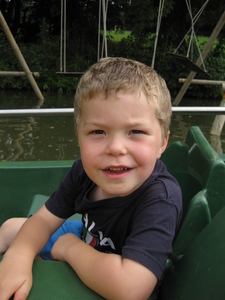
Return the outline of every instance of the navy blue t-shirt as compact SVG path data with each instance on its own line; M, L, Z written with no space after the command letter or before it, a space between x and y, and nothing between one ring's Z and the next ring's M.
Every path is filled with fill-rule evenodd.
M124 258L132 259L140 263L152 271L159 279L161 278L168 255L172 252L172 243L181 221L182 215L182 199L180 187L175 179L168 172L164 164L159 160L156 161L155 167L150 177L136 190L129 195L122 197L117 197L96 201L89 200L88 196L90 192L95 185L86 174L83 168L82 162L79 158L75 162L60 185L58 189L49 199L46 203L46 206L49 211L60 218L67 218L76 213L82 214L83 228L82 239L96 249L103 252L120 254Z

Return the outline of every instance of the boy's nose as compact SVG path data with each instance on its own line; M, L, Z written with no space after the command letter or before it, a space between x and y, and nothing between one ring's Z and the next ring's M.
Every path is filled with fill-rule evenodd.
M125 155L127 153L127 149L126 148L125 143L122 138L118 137L112 137L114 138L110 138L108 142L106 147L105 152L108 155L114 155L112 156Z

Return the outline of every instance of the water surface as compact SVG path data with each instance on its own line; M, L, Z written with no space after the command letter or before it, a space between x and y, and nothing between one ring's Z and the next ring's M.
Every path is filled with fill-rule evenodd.
M50 116L26 117L0 117L0 161L28 161L51 160L65 160L70 159L74 160L80 156L79 147L74 132L73 116ZM38 108L36 107L47 108L66 108L73 107L74 93L68 94L48 93L44 94L45 100L43 103L39 101L33 91L27 92L22 92L0 91L0 109ZM184 143L189 126L199 126L209 142L218 153L225 153L225 130L223 130L220 138L215 138L210 135L210 130L215 117L214 115L173 115L172 118L170 139L168 144L178 140ZM183 99L180 105L187 106L195 105L199 106L204 105L211 106L220 104L220 100L212 101L207 100L207 103L201 100L193 100Z

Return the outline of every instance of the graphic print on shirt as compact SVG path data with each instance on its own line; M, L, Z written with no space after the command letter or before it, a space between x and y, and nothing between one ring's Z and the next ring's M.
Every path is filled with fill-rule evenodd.
M95 222L92 221L90 225L89 223L88 214L85 214L84 219L83 217L84 222L82 239L88 244L94 248L100 251L105 252L112 253L110 252L115 252L115 247L113 242L110 238L104 237L104 235L102 231L98 231L98 235L94 234L91 231L93 230L95 226Z

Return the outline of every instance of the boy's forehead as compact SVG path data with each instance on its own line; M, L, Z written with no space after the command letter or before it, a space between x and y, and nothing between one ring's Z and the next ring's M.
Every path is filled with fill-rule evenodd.
M126 114L128 118L140 116L141 112L145 111L149 109L154 111L156 116L156 108L155 101L147 98L143 92L139 93L139 92L120 91L120 92L106 96L102 94L97 94L91 98L84 101L80 111L80 117L89 115L89 117L96 118L100 113L108 114L109 111L116 111L121 114L125 117Z
M83 99L82 104L90 102L94 100L101 100L105 101L110 100L118 100L123 99L124 95L129 95L133 96L132 98L138 101L139 101L141 97L142 99L145 98L148 104L152 106L153 105L155 105L155 101L154 96L147 96L145 92L140 89L141 90L136 90L120 89L119 91L113 92L113 91L107 94L107 93L102 92L96 93L90 97L85 99Z

